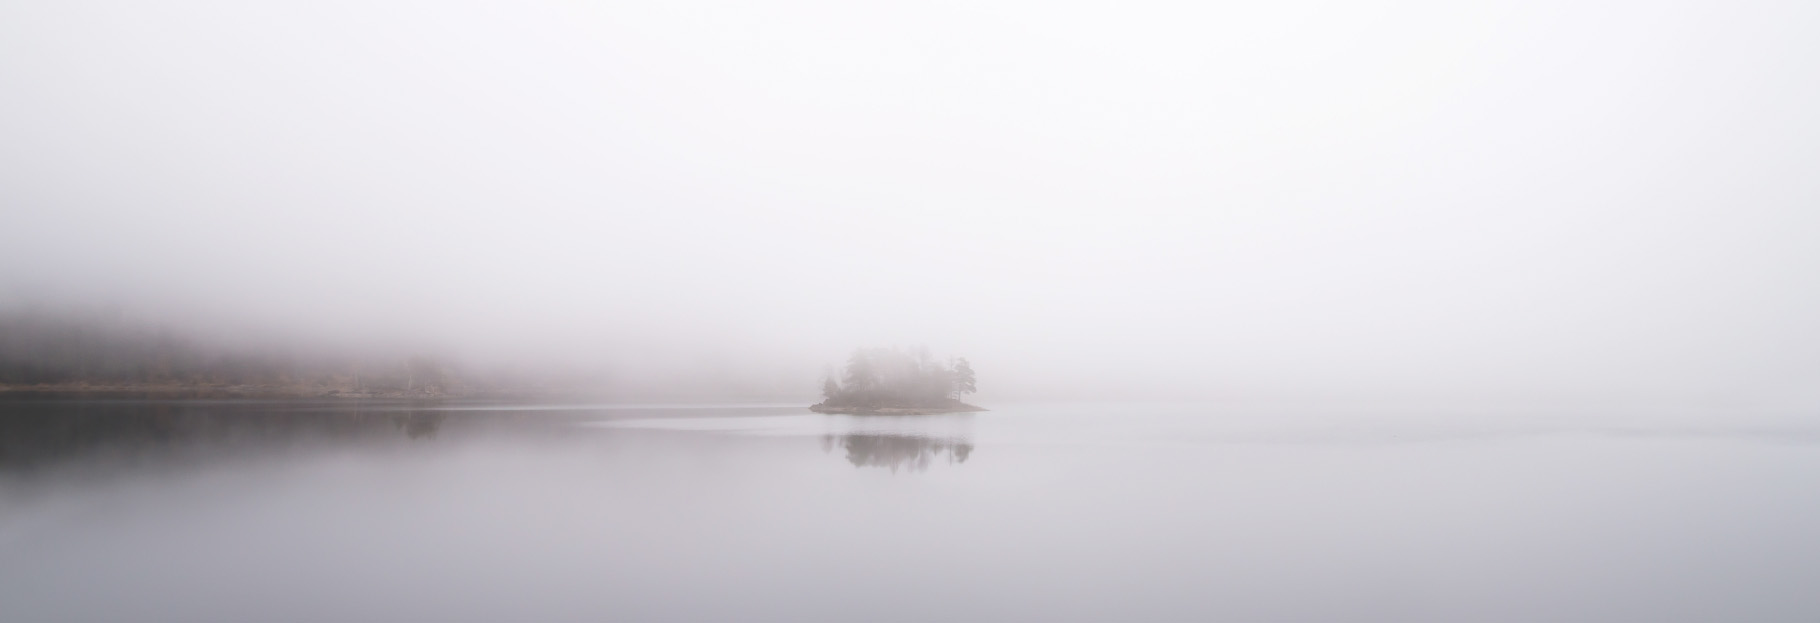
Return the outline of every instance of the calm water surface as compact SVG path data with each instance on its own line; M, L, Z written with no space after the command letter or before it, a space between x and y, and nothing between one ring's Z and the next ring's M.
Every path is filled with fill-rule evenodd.
M1514 620L1820 620L1820 427L1812 419L1705 415L1350 413L1153 405L1011 405L971 416L827 417L796 406L52 401L0 401L0 620Z

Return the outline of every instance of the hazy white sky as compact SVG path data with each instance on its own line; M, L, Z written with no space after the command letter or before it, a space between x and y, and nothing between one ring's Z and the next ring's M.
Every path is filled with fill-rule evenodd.
M201 330L267 331L332 343L378 339L441 345L476 360L542 360L699 374L745 388L796 387L854 345L903 344L973 357L987 395L1348 395L1820 402L1820 3L1809 2L1211 3L656 3L95 2L0 2L0 295L9 300L103 301Z

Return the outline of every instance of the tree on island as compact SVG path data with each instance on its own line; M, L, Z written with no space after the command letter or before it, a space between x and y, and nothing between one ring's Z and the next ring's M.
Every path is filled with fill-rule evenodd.
M908 353L892 348L864 348L853 351L839 380L830 372L824 380L822 393L825 400L810 408L817 411L850 413L975 411L982 410L959 400L962 396L976 391L973 371L967 359L955 359L948 366L932 359L924 349Z
M955 391L957 395L976 392L975 379L975 374L966 358L959 358L954 362L952 372L955 383Z

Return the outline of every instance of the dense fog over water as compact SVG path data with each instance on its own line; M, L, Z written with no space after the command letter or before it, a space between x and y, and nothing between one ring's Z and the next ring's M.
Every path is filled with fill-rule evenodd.
M922 345L976 362L984 398L1182 398L1540 404L1707 405L1801 411L1820 406L1820 189L1809 169L1820 158L1819 7L1805 2L1292 3L1198 4L919 3L893 6L825 4L75 2L0 4L0 306L98 310L210 340L276 348L435 354L474 365L562 371L673 396L810 398L823 368L859 345Z
M1067 621L1820 621L1820 114L1820 2L1583 2L578 2L0 0L0 621Z

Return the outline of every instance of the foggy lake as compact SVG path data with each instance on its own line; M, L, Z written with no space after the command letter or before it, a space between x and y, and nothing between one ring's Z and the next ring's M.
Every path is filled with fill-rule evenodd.
M0 620L1814 620L1820 604L1820 427L1803 420L1710 413L1623 415L1278 409L1155 403L1014 404L975 414L887 417L813 414L796 404L622 405L351 401L6 400L0 450Z
M0 623L48 621L1820 621L1820 52L1820 1L1180 2L396 2L0 1Z

